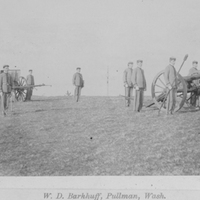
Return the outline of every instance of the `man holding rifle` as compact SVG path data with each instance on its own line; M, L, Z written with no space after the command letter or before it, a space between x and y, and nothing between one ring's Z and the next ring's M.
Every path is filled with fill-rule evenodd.
M8 108L9 99L11 95L11 91L13 86L13 80L11 76L8 72L9 68L9 65L4 65L3 67L4 71L1 75L0 73L0 90L1 102L2 112L3 116L6 116L6 111Z
M167 107L166 105L167 114L173 114L176 104L177 86L177 74L176 70L174 66L176 61L176 58L172 57L169 60L169 65L165 68L164 77L166 83L167 89Z

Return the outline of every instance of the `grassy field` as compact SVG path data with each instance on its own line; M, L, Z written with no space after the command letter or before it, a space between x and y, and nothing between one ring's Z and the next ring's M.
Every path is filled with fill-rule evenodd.
M132 107L128 108L124 106L124 99L121 97L82 97L81 101L77 103L70 97L33 97L33 102L18 102L14 103L13 113L9 112L6 117L0 116L0 176L59 176L94 175L200 175L200 111L196 111L188 109L183 109L172 116L166 116L164 112L158 117L158 110L154 107L148 108L144 108L141 113L134 113ZM147 97L144 104L148 104L150 101Z

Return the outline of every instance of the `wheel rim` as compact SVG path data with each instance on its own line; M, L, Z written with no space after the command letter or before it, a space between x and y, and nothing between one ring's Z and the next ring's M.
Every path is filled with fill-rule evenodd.
M162 102L163 104L162 111L166 109L166 99L165 97L167 93L167 89L164 78L164 70L160 72L159 72L152 82L152 89L151 87L152 98L156 106L160 109ZM176 106L174 111L176 112L182 108L186 100L187 96L187 87L186 83L181 75L179 73L178 78L178 84L176 102ZM163 103L164 99L165 101L164 103ZM158 100L161 99L160 101Z
M25 101L27 92L27 90L22 88L22 89L20 88L19 89L15 89L15 97L17 101ZM26 79L23 77L19 77L19 79L17 83L16 80L14 84L17 86L21 86L21 87L26 86L27 82L26 84Z

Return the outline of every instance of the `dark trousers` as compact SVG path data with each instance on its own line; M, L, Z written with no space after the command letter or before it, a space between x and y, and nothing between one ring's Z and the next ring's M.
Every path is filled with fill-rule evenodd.
M4 111L8 109L9 102L9 99L11 95L11 93L2 93L1 100L1 107L3 112L6 112Z
M166 109L167 114L171 114L173 113L176 106L176 100L177 94L177 90L173 88L173 90L172 88L168 94L167 98L167 102ZM168 89L167 93L169 91Z
M76 102L78 102L80 98L81 92L81 87L80 86L76 86L75 88L74 95Z
M133 95L133 88L131 87L125 87L125 97L132 97ZM131 99L130 98L128 99L125 98L125 106L130 106L131 102Z
M139 112L141 111L139 110L141 110L143 106L144 96L144 90L142 89L138 89L140 90L135 90L135 94L134 105L134 111Z
M31 98L33 91L32 93L33 88L29 88L27 89L26 100L31 100Z
M197 102L199 98L198 93L199 92L191 92L190 103L191 105L195 107L198 106L199 106L198 104L197 106ZM199 104L199 101L198 103Z

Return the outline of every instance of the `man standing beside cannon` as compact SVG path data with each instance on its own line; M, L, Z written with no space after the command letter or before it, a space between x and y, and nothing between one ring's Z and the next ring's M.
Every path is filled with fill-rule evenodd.
M84 86L84 82L81 72L80 74L81 68L77 67L79 68L76 69L77 71L73 76L72 82L75 87L74 95L76 102L78 102L81 94L81 90Z
M191 92L190 100L190 104L195 107L199 107L199 88L197 91ZM200 73L200 71L196 68L198 67L198 63L197 61L193 61L192 64L193 65L191 69L189 71L188 76L190 76L199 75ZM199 80L193 80L191 84L192 87L196 88L200 86ZM197 99L198 101L198 106L197 103Z
M135 92L134 107L134 111L139 112L140 112L143 106L144 96L144 91L146 91L146 81L143 69L142 68L143 61L141 60L137 60L137 66L133 71L131 80L132 80L133 87L135 88Z
M133 92L133 86L131 80L132 73L133 69L132 70L133 66L133 62L129 62L128 64L128 68L124 71L123 75L123 79L125 90L125 106L128 107L130 106L131 101L130 97L131 99Z
M9 101L11 96L11 92L13 85L13 80L11 76L8 72L9 68L9 65L5 65L3 66L4 72L0 74L0 88L1 104L2 112L3 116L6 116L6 110L8 109Z
M32 74L32 70L29 70L29 75L28 75L26 80L27 82L27 86L34 86L35 85L34 80L34 76ZM33 87L28 87L27 90L26 98L25 101L31 101L31 97L33 93Z
M176 104L177 86L177 74L176 70L174 66L176 61L176 58L172 57L169 60L169 64L165 69L164 74L164 78L166 83L167 89L167 107L166 105L167 114L173 114Z

